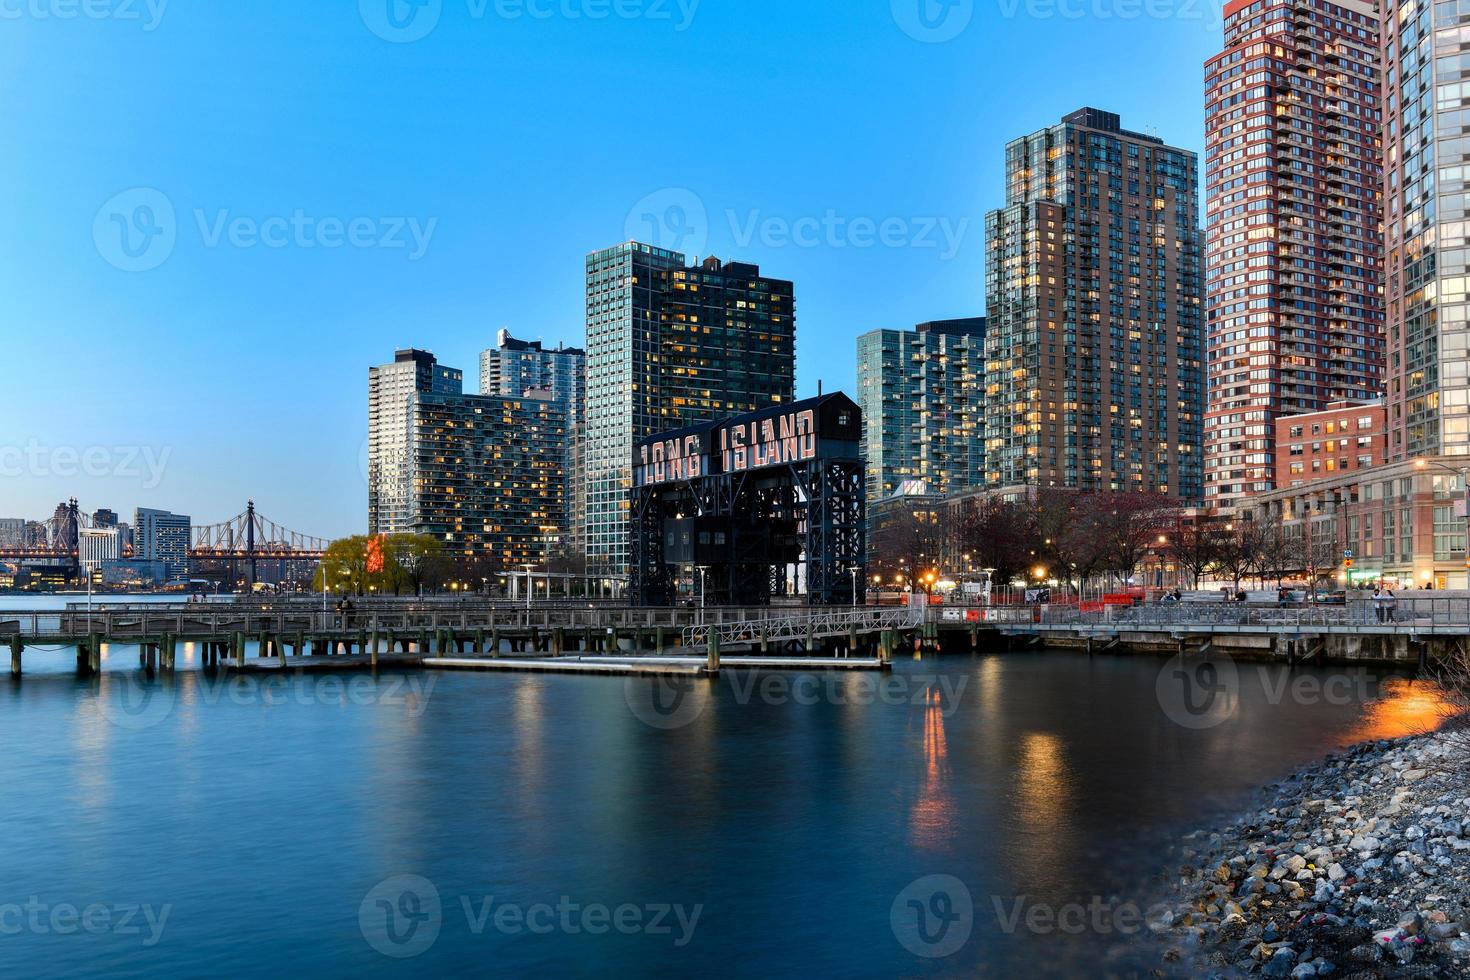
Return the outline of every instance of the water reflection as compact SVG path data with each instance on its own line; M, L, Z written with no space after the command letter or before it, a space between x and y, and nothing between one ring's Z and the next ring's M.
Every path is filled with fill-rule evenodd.
M1431 680L1388 677L1382 681L1379 697L1365 705L1359 725L1349 733L1347 740L1352 743L1380 739L1390 739L1434 731L1458 710L1444 688Z
M940 691L931 689L925 693L923 708L923 737L922 746L924 771L923 782L918 798L910 811L910 840L916 846L933 849L947 845L955 833L954 802L949 789L950 771L944 708Z

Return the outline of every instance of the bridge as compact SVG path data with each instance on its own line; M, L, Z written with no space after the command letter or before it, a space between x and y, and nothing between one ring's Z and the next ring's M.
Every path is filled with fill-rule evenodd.
M191 561L223 561L248 564L248 576L251 583L257 579L257 563L261 561L320 561L330 540L295 531L260 514L251 500L240 514L219 523L192 526L188 556ZM0 560L50 561L75 565L79 554L80 531L98 528L91 516L79 509L76 499L60 506L50 520L33 523L26 534L29 539L9 546L0 546Z

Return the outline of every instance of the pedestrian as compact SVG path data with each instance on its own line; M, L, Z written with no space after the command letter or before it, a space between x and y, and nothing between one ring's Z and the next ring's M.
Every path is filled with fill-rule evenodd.
M1398 600L1394 592L1390 589L1386 593L1385 597L1386 613L1387 622L1392 623L1396 622L1396 609Z
M1385 622L1385 598L1381 588L1377 588L1372 597L1372 601L1377 622L1381 624Z

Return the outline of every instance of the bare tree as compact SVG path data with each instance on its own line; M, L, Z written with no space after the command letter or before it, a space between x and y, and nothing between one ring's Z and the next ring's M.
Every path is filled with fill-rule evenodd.
M945 541L945 532L937 511L905 509L884 519L872 535L872 553L869 557L870 571L880 576L883 583L900 582L918 590L933 591L929 573L937 572Z

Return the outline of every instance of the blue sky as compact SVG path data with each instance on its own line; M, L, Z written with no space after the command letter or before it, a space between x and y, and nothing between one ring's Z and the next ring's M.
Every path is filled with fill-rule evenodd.
M0 402L0 516L42 516L73 494L86 509L161 506L215 522L241 511L248 495L268 517L308 533L341 536L365 526L366 369L402 346L424 346L476 378L478 353L502 326L525 338L582 342L584 254L636 235L697 253L742 259L797 283L799 388L851 388L856 335L870 329L983 312L983 214L1002 202L1003 143L1085 104L1121 112L1124 125L1202 149L1201 64L1219 45L1218 7L1199 0L854 0L836 5L775 0L358 0L226 3L149 0L0 0L0 103L10 136L0 167L3 182L0 338L7 388Z

